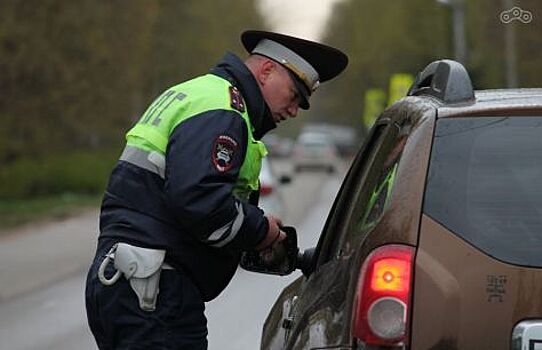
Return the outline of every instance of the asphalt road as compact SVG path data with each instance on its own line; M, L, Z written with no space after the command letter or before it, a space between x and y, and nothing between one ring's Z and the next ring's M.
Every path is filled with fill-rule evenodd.
M96 348L87 325L84 307L84 275L92 257L96 239L98 210L91 210L81 215L58 222L34 224L0 235L0 350L47 349L55 350L90 349ZM207 304L206 314L209 328L209 349L258 349L262 326L266 316L274 301L282 289L301 274L297 272L287 277L268 276L249 272L239 269L231 284L217 299ZM344 174L342 171L334 175L308 172L293 176L293 181L283 188L286 210L284 223L296 226L299 234L299 245L302 249L314 246ZM291 166L287 161L274 162L277 174L291 173Z

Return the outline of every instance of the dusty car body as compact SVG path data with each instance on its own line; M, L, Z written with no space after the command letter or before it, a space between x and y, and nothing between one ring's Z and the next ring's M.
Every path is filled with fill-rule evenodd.
M459 63L446 60L434 62L421 72L407 96L383 112L354 161L335 200L317 246L303 261L303 275L283 290L265 322L261 343L261 349L534 349L542 345L542 189L538 182L542 175L542 89L473 91L468 73Z

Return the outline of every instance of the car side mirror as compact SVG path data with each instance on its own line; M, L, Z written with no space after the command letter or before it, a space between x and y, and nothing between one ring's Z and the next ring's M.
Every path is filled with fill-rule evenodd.
M316 248L314 247L312 248L306 249L303 253L299 252L297 257L296 264L296 269L300 269L302 272L304 276L308 277L312 274L314 265L313 262L315 254Z
M281 228L286 234L286 239L283 241L285 250L284 257L277 262L267 262L262 257L261 252L257 251L251 251L243 252L241 259L240 265L244 270L260 273L278 275L286 275L290 274L297 269L301 270L305 276L310 275L315 248L312 248L300 253L297 244L297 234L294 227L285 226Z

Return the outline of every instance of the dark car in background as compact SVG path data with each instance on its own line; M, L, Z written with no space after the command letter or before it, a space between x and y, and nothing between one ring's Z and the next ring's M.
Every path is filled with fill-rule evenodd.
M523 89L474 91L468 74L461 64L449 60L432 62L419 74L408 95L385 110L377 120L351 167L336 198L316 248L307 250L296 259L304 274L281 292L265 323L261 343L261 349L536 349L542 345L542 144L542 89Z

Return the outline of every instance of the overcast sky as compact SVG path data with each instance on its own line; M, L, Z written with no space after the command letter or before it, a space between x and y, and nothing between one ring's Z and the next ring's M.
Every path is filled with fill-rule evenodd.
M260 0L260 7L263 15L270 24L273 30L293 35L312 40L319 40L333 4L344 0Z

